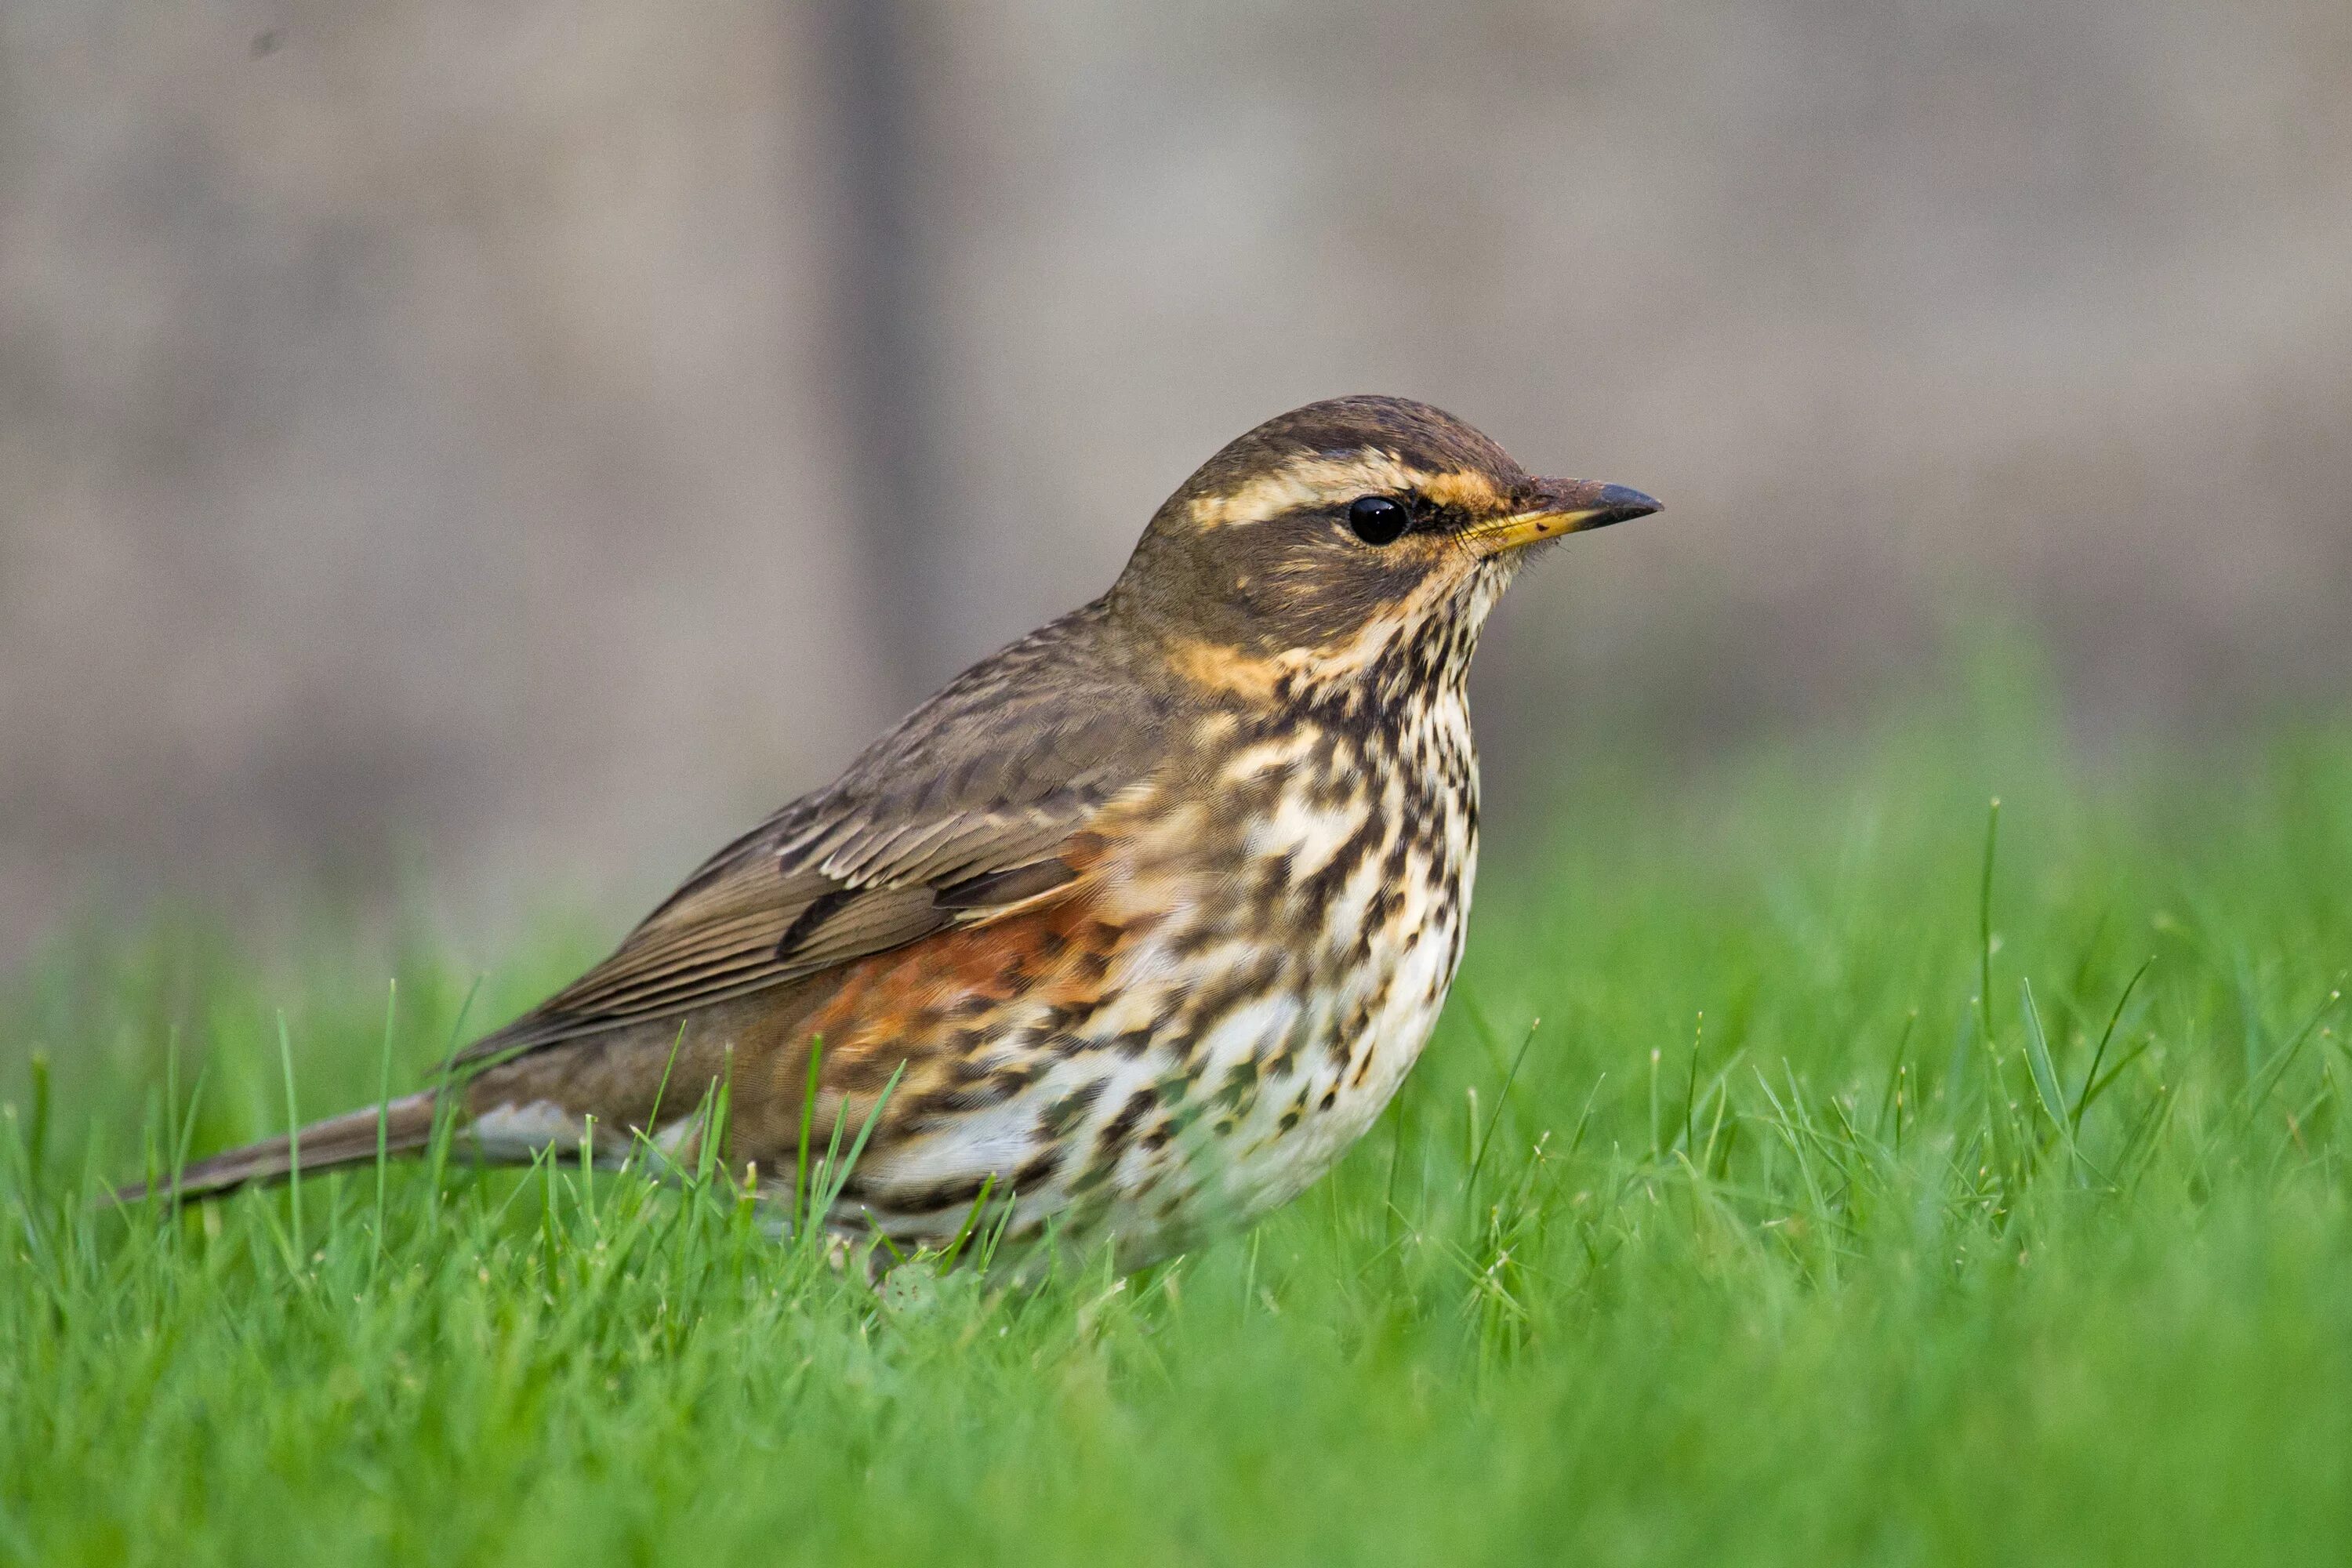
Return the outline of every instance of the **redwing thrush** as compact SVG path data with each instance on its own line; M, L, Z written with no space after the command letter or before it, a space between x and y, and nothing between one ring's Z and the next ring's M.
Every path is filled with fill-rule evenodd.
M1127 1262L1165 1255L1213 1222L1242 1222L1298 1194L1369 1128L1418 1058L1462 952L1476 851L1477 778L1465 679L1485 619L1521 563L1566 534L1656 511L1650 497L1613 485L1531 478L1486 437L1427 405L1367 395L1317 403L1270 420L1215 454L1160 507L1109 592L971 668L860 755L836 782L792 804L713 857L596 967L529 1014L467 1048L442 1084L391 1103L384 1125L393 1150L425 1146L443 1101L464 1143L496 1162L581 1150L618 1160L641 1138L676 1155L701 1136L709 1085L728 1084L727 1160L790 1187L804 1121L821 1152L837 1121L854 1131L881 1107L828 1224L908 1247L949 1244L985 1188L1011 1206L1006 1235L1109 1236ZM289 1171L284 1138L215 1156L184 1171L178 1191L201 1195ZM369 1108L301 1130L304 1170L375 1158L380 1114Z

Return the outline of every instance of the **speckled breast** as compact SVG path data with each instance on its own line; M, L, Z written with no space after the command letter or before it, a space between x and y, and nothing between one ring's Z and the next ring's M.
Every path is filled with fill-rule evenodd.
M1033 961L1016 986L961 1026L989 1037L966 1071L972 1087L931 1115L915 1105L897 1139L857 1173L835 1223L876 1226L906 1245L938 1240L957 1227L983 1179L1013 1199L1013 1237L1115 1231L1123 1261L1144 1261L1286 1201L1328 1170L1386 1106L1426 1042L1461 956L1475 867L1477 775L1461 683L1425 686L1411 707L1290 702L1279 721L1222 715L1203 722L1194 749L1152 794L1106 826L1089 895L1034 917Z

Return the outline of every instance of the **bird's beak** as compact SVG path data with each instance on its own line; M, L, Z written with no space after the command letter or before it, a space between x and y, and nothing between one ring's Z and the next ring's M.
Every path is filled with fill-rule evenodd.
M1466 542L1482 554L1493 555L1656 512L1662 504L1648 495L1624 486L1574 479L1538 479L1524 499L1532 504L1508 516L1470 527L1464 534Z

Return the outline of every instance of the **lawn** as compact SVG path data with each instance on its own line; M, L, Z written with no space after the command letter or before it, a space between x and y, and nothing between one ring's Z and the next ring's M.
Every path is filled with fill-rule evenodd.
M2352 1537L2352 1068L2342 990L2352 958L2352 731L2306 727L2257 742L2084 752L2030 717L1917 721L1688 771L1595 763L1565 783L1549 836L1491 842L1465 971L1428 1055L1394 1108L1335 1174L1254 1232L1125 1281L1078 1258L1033 1289L984 1268L902 1271L879 1296L783 1241L714 1173L680 1188L615 1173L362 1170L185 1213L93 1211L100 1182L284 1125L289 1092L313 1116L414 1081L461 1026L516 1009L596 946L575 932L506 956L480 988L432 940L314 937L300 953L236 951L186 921L66 941L9 984L0 1026L0 1562L2294 1562L2341 1560Z

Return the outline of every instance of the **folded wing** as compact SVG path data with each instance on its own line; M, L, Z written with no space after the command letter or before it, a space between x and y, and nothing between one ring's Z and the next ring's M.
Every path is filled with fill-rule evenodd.
M822 972L961 924L973 924L1066 894L1079 885L1103 847L1095 826L1105 808L1128 793L1148 788L1158 722L1151 698L1091 667L1070 645L1079 613L974 668L862 755L835 784L791 805L713 858L624 940L614 953L538 1008L459 1054L459 1066L502 1061L572 1039L686 1012Z

